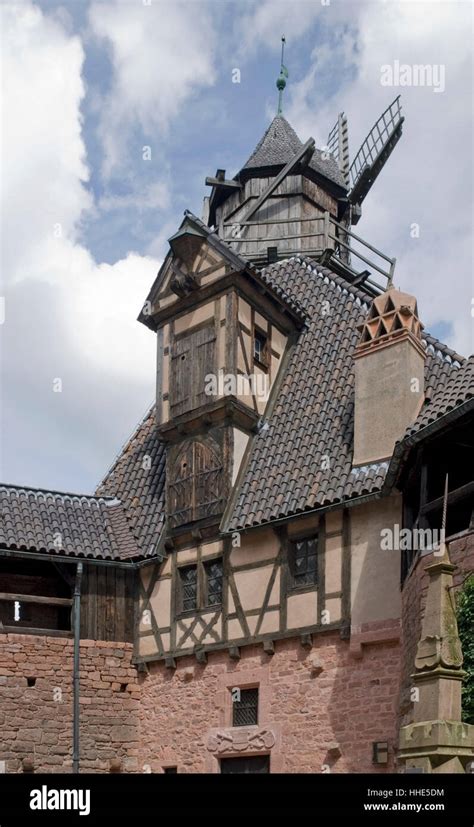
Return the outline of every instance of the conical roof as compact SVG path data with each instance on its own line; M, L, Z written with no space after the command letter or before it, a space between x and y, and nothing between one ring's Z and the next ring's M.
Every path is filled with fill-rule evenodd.
M285 166L304 144L283 115L276 115L240 172L247 173L254 170L276 166ZM333 156L327 153L328 157L324 159L321 151L316 148L308 167L346 190L346 187L342 174Z

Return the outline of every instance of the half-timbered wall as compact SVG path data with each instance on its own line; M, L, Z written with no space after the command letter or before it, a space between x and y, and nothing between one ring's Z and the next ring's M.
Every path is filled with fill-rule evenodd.
M297 635L310 631L339 627L345 611L343 597L343 579L349 551L345 538L345 519L341 513L338 517L325 518L295 521L290 527L276 531L270 528L212 542L199 544L173 551L161 566L146 566L141 575L136 652L138 659L144 659L188 654L201 649L210 650ZM301 585L293 583L291 567L291 547L299 538L314 538L317 545L317 574L315 583ZM206 606L206 564L212 560L222 560L223 577L221 605ZM195 566L197 570L197 606L195 611L182 611L179 594L181 586L180 569Z
M179 296L172 288L176 274L182 271L191 272L201 286L206 286L220 278L227 272L229 268L215 251L211 250L205 243L189 266L185 266L183 262L170 255L169 259L164 269L162 281L152 302L152 306L147 310L151 314L169 307L179 300Z
M234 290L164 324L158 334L157 406L158 422L163 424L186 413L196 410L227 396L232 396L250 408L258 415L263 414L286 347L288 337ZM265 343L260 359L255 357L255 336ZM216 377L216 383L213 387L208 380L211 375Z
M400 497L389 498L355 508L295 519L279 529L265 528L211 542L193 544L172 552L163 564L146 567L141 576L136 649L137 659L152 659L179 656L205 650L238 647L251 643L307 634L316 634L337 628L346 636L351 626L355 634L374 623L396 628L400 617L400 552L381 550L381 530L395 524L400 518ZM208 607L205 600L205 563L212 559L222 559L223 579L221 605ZM182 612L179 599L180 568L197 566L198 599L196 611ZM295 575L294 556L301 542L315 542L317 553L315 580L304 583Z

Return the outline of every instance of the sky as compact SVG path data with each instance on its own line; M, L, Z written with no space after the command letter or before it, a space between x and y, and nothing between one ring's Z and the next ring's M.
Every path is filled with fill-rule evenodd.
M348 116L351 159L382 110L400 93L405 117L403 136L364 203L356 233L397 260L395 286L416 294L424 326L464 356L474 351L474 302L472 226L473 176L472 1L358 0L184 0L0 0L2 69L1 157L1 264L4 316L0 318L1 482L91 494L153 401L156 363L155 335L135 320L186 208L201 215L205 177L224 167L232 177L244 163L276 113L281 36L286 36L285 63L290 73L284 97L284 114L304 142L312 135L321 148L340 111ZM430 66L431 84L417 82L396 72L396 65Z

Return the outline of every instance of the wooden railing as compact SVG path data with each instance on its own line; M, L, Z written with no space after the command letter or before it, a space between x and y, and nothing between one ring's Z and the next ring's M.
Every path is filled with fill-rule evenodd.
M396 260L387 256L337 221L327 211L306 217L283 218L260 221L225 221L221 226L221 232L225 241L240 255L257 265L263 265L269 262L268 250L274 248L276 259L297 255L311 256L340 267L347 271L351 281L359 283L363 282L376 288L384 290L392 283ZM359 271L350 262L354 258L371 269ZM372 269L387 281L381 284L370 278ZM273 227L281 228L274 232Z

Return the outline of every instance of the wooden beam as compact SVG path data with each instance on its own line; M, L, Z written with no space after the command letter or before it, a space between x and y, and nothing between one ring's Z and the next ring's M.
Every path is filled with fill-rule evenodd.
M282 182L287 175L302 161L307 165L314 151L315 145L314 139L310 138L286 165L257 200L244 215L242 221L248 221L260 208L274 191ZM235 223L239 223L237 220Z
M60 598L39 596L20 594L6 593L0 592L0 600L12 601L16 601L25 603L42 604L62 606L71 606L73 601L68 598Z
M474 494L474 482L470 482L448 493L448 505L451 505L466 497ZM420 510L420 514L426 515L425 514L442 507L444 499L445 497L441 496L424 504Z
M0 624L0 633L13 634L42 635L52 637L65 637L69 638L73 636L72 631L22 626L6 626Z
M241 189L241 184L235 181L231 180L220 180L214 177L206 177L205 182L206 186L213 186L218 188L229 189Z
M312 647L313 642L312 635L311 633L302 633L300 637L300 642L302 647L304 648L311 649Z

